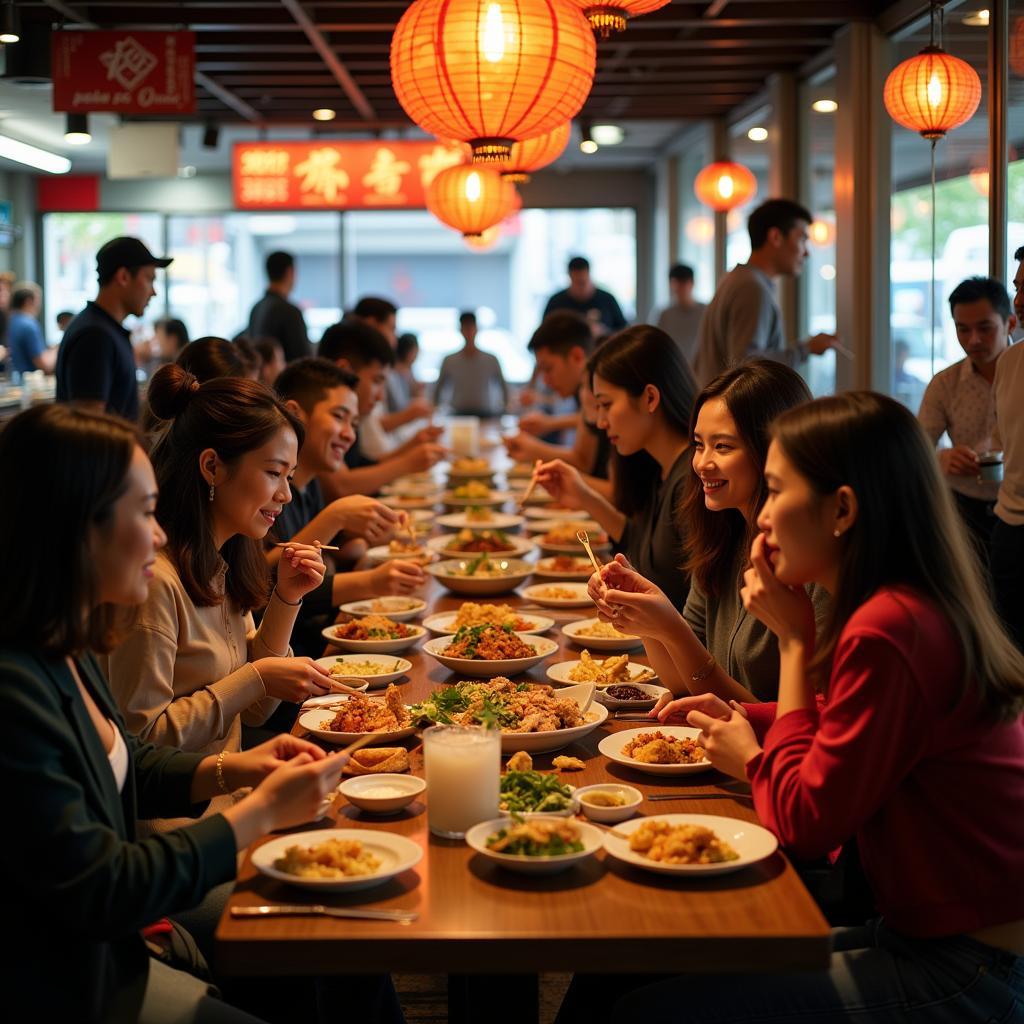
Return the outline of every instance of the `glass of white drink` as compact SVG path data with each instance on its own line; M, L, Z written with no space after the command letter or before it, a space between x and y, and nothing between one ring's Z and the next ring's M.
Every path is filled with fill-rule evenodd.
M446 838L463 838L467 830L475 824L498 816L500 768L501 734L499 729L488 729L478 726L434 725L423 732L423 746L428 797L427 802L428 825L433 834Z

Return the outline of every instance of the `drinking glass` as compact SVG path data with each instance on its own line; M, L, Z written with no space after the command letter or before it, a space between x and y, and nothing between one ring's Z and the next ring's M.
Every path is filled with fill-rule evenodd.
M498 817L501 740L500 730L476 726L434 725L423 732L423 745L427 791L427 812L429 830L440 837L460 839L474 824Z

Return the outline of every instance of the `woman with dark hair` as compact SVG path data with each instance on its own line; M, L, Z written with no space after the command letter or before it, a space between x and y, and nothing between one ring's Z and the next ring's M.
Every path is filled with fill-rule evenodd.
M1024 998L1024 796L1024 662L995 615L965 529L937 466L932 445L909 410L886 396L857 392L819 400L781 415L774 425L765 471L770 494L761 511L743 591L744 605L778 637L781 671L778 703L733 708L713 697L688 697L662 710L663 721L685 720L702 730L709 758L721 770L751 782L757 814L789 850L818 857L855 836L880 916L863 927L836 930L830 971L787 975L680 979L641 990L621 1002L614 1019L658 1024L682 1019L707 1022L744 1020L978 1022L1019 1020ZM817 644L806 585L814 582L834 595L831 613Z
M603 430L614 450L612 462L613 493L611 502L588 484L576 468L559 459L540 465L536 479L559 501L585 511L599 523L638 572L653 580L679 608L685 602L690 580L679 569L682 553L682 542L676 513L689 473L689 424L695 389L692 374L675 343L660 329L645 324L625 329L604 342L590 357L588 369L599 429Z
M234 879L238 852L267 832L314 820L323 798L335 789L345 758L328 758L312 744L285 735L249 751L217 757L143 744L127 729L91 651L106 652L118 641L118 619L145 600L157 553L166 539L154 516L157 495L153 471L134 430L123 420L58 404L35 407L12 420L0 435L0 473L11 485L0 503L0 559L20 583L0 589L0 766L5 782L5 808L16 830L0 848L0 866L13 883L6 894L6 914L17 923L17 939L4 955L4 1001L14 1017L95 1022L194 1020L244 1022L254 1019L212 998L208 984L149 957L139 930L163 917L195 904L210 888ZM137 816L199 816L220 788L257 787L238 803L181 830L150 838L137 837ZM54 924L73 953L54 967ZM46 536L45 545L25 543L30 536Z
M675 692L713 693L727 700L774 699L777 691L778 653L773 634L743 610L739 592L751 540L756 530L756 517L767 495L763 474L771 421L780 413L811 399L805 384L795 371L776 361L762 360L743 364L715 378L697 396L692 415L692 471L698 479L685 493L681 514L686 556L683 569L692 573L690 592L682 613L654 582L619 557L591 578L590 591L602 615L624 631L644 636L646 651L664 683ZM819 618L824 616L828 596L819 587L812 594Z
M290 657L289 640L303 596L320 584L326 569L316 546L296 544L284 550L273 590L261 543L284 505L291 501L288 478L295 468L302 426L267 387L239 378L218 378L202 384L178 365L161 368L151 383L148 396L154 414L170 422L151 452L160 492L155 514L167 532L168 544L156 559L149 594L128 637L107 659L108 677L129 729L143 739L204 753L238 752L242 724L262 725L282 700L295 702L333 690L330 677L310 659ZM211 809L230 806L233 794L225 788ZM251 609L266 607L259 629L254 628Z
M202 383L220 377L247 377L249 364L245 354L235 343L219 337L207 336L192 342L181 351L176 360L177 365L191 373Z

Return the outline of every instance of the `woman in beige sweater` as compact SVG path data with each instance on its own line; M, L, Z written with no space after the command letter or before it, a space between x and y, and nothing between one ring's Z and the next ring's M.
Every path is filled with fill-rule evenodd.
M295 467L302 427L265 386L246 380L222 377L202 384L179 366L169 365L156 373L149 389L149 405L164 424L151 453L160 489L156 516L168 535L167 548L158 555L148 596L127 639L107 657L108 678L130 730L144 740L201 754L240 750L241 721L261 725L282 700L297 702L332 689L331 679L311 659L290 657L289 640L302 597L321 582L325 568L316 548L301 544L285 550L273 591L260 543L290 495L288 479ZM259 630L255 629L250 609L267 606ZM230 802L226 792L211 808L216 811Z

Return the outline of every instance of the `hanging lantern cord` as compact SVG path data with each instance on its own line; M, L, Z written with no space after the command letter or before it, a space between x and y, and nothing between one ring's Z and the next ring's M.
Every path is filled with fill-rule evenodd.
M938 139L934 137L931 141L931 281L929 299L931 328L930 345L930 376L935 377L936 348L935 337L937 328L936 319L937 310L935 297L936 287L936 147Z

